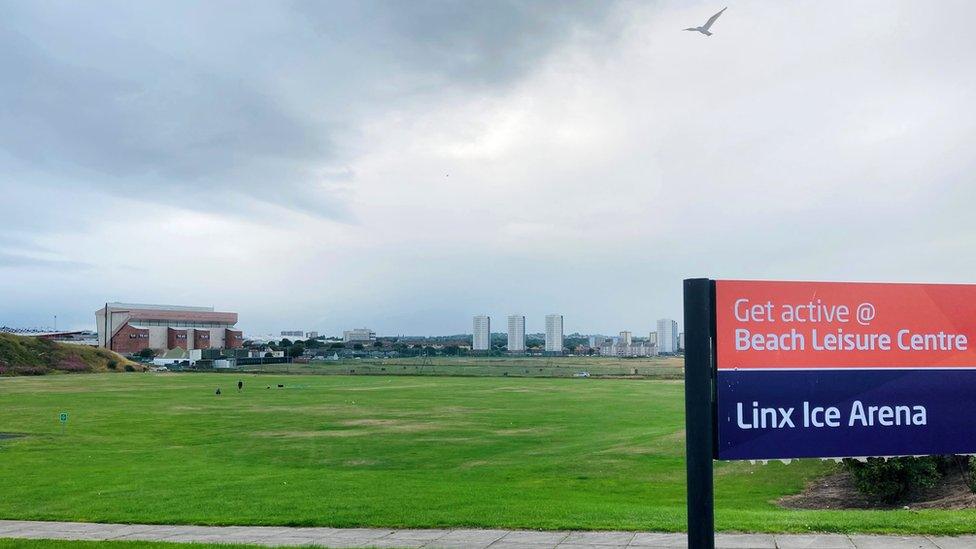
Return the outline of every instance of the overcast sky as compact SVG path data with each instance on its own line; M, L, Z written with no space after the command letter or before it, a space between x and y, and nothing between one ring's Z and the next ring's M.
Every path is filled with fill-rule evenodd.
M523 312L529 331L540 331L545 313L563 313L567 332L649 332L659 316L680 319L682 277L976 282L976 213L973 208L976 155L976 34L969 29L976 11L972 2L737 2L716 22L712 38L679 29L701 24L723 4L678 2L474 1L37 2L0 1L0 325L27 326L94 327L93 311L108 300L203 305L240 313L240 326L252 334L297 328L331 333L365 324L383 334L470 333L472 314L490 313L499 332L508 313Z

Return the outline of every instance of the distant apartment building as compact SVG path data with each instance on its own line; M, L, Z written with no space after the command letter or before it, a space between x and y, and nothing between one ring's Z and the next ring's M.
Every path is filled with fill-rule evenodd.
M124 303L114 302L108 304L94 312L98 336L98 345L123 354L133 354L148 348L160 351L178 348L186 350L205 349L234 349L243 347L243 333L235 328L238 318L238 313L215 311L213 307L174 306L168 305Z
M491 349L491 338L490 317L486 315L477 315L473 317L473 330L472 349L476 351L486 351Z
M316 331L292 330L285 330L280 332L280 336L283 337L297 339L313 339L318 337L319 333Z
M509 352L525 352L526 348L525 325L525 317L522 315L510 315L508 318L508 327L507 348Z
M545 343L545 352L558 353L563 351L563 315L551 314L545 317L546 322Z
M372 330L368 328L357 328L359 329L345 330L343 333L343 341L347 343L352 342L370 342L376 340L376 333Z
M628 344L624 344L624 338L607 338L599 348L599 354L602 356L625 357L648 357L657 355L657 350L654 344L644 341L639 341L635 342L631 340Z
M652 337L645 341L635 341L630 331L621 331L617 337L603 337L590 346L596 348L601 356L626 357L649 357L657 354L657 348L654 340L655 332L651 333Z
M678 338L678 344L677 346L679 350L683 351L685 348L685 336L684 332L680 332Z
M657 321L657 342L659 353L674 353L678 351L679 335L677 322L671 319L664 318Z

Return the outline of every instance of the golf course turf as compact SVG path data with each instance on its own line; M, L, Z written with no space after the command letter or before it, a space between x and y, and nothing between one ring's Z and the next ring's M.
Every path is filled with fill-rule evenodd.
M152 374L132 373L0 378L0 518L164 524L168 523L438 528L459 526L546 529L684 530L685 523L683 405L681 382L641 380L195 374ZM716 526L722 530L777 532L825 531L954 534L976 532L974 511L800 511L778 508L775 499L801 490L807 481L834 468L833 464L811 460L784 464L721 463L716 465ZM57 416L68 411L68 422L62 427ZM236 391L237 379L244 379L244 392Z

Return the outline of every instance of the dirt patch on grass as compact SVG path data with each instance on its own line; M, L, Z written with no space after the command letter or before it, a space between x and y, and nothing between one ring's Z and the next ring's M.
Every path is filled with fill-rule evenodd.
M310 404L306 406L286 404L279 404L271 403L267 404L259 403L252 403L243 408L249 412L256 412L261 413L265 412L280 413L314 415L324 415L335 416L341 414L354 414L358 409L354 406L342 404Z
M634 455L657 454L662 453L659 447L650 445L632 444L621 444L606 449L600 452L602 454L617 454Z
M465 415L469 414L473 411L471 408L460 406L447 406L445 407L436 408L433 412L436 415L444 415L448 416Z
M949 475L933 488L922 490L903 501L896 504L886 504L872 500L857 491L852 477L848 471L841 471L812 481L800 494L782 497L776 503L782 507L792 509L860 509L885 510L906 508L911 509L938 509L955 510L976 508L976 495L971 491L961 473L953 473Z
M364 418L362 419L346 420L339 423L342 425L352 427L368 427L374 431L405 432L417 432L435 430L442 427L437 424L421 422L414 422L396 419L386 419Z
M213 406L199 406L181 405L171 406L170 410L176 412L190 412L209 411L217 408Z
M303 438L334 437L341 438L365 436L386 433L411 433L438 430L441 426L437 424L416 422L394 419L385 419L366 418L362 419L352 419L338 422L341 428L314 430L284 430L262 431L254 432L254 436L270 438Z
M534 387L512 386L503 386L501 387L491 388L484 391L485 392L521 393L537 393L552 392L549 388L543 387Z
M336 391L349 392L375 391L382 390L390 390L413 389L420 388L422 389L430 387L427 385L415 384L411 385L407 385L392 383L386 385L382 385L363 387L349 387L335 388Z
M538 434L545 434L550 433L552 429L537 427L532 428L519 428L501 429L493 431L494 435L509 436L527 435Z
M660 441L670 443L681 444L682 446L685 442L686 436L686 432L684 428L664 436L659 439Z
M379 462L375 460L361 459L358 460L349 460L343 463L344 466L355 467L363 467L375 465Z
M346 429L341 430L300 431L295 430L279 431L261 431L253 433L253 436L268 438L303 438L336 437L340 438L349 437L364 436L370 433L364 430Z
M492 462L485 460L474 460L463 463L458 467L461 469L469 469L483 466L492 464Z
M684 454L685 429L682 429L678 431L656 437L651 440L642 442L629 442L612 446L600 452L602 454L647 455L671 455Z
M47 394L57 394L80 393L101 392L105 390L97 387L90 387L59 385L55 381L61 381L57 378L67 376L49 376L44 378L29 377L11 378L17 380L27 380L27 382L55 382L30 389L40 391ZM28 389L28 387L18 386L10 386L9 389L17 389L17 392L27 392L23 389ZM8 378L4 378L4 382L9 383ZM10 394L14 394L13 390Z

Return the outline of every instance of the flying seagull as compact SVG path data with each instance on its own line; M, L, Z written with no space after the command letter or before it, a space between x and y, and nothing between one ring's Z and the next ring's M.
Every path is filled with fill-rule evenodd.
M713 34L709 29L719 17L727 8L727 6L709 18L705 24L701 26L697 27L683 29L686 31L696 31L701 33L707 36L711 36Z

